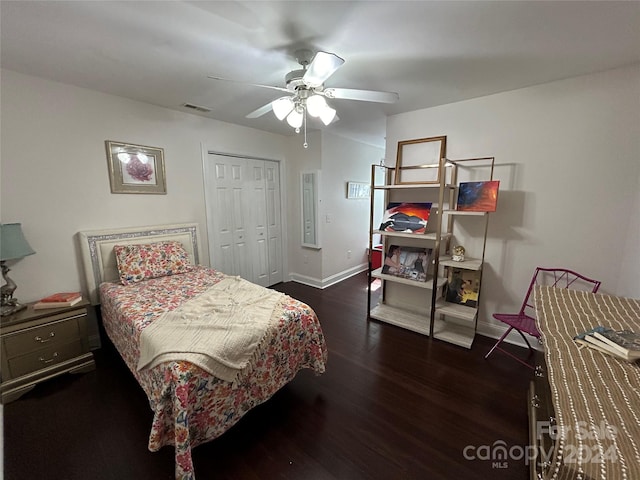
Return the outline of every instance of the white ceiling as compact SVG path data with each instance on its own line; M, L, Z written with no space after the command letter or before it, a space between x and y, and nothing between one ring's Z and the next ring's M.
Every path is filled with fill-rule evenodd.
M335 53L347 61L324 86L399 92L400 101L392 106L348 100L333 100L340 120L325 129L375 145L384 145L385 116L420 109L640 62L640 1L409 1L120 1L1 1L1 67L186 112L184 102L209 107L207 117L282 134L293 134L293 130L270 113L254 120L244 116L282 94L275 90L208 79L209 74L250 83L284 86L284 74L299 67L292 52L303 47Z

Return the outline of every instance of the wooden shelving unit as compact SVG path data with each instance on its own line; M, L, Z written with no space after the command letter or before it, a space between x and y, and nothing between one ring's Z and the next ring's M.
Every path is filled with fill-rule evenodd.
M371 171L371 206L370 221L368 317L404 328L467 348L471 347L476 332L478 312L480 304L480 286L476 306L463 305L446 301L444 297L451 268L476 272L481 281L485 253L489 214L485 212L456 211L457 190L459 171L463 170L468 174L479 167L483 167L484 177L469 181L493 180L494 158L485 157L457 160L441 159L438 164L430 164L411 168L440 168L438 183L394 184L397 168L373 165ZM382 268L371 270L375 234L381 236L383 263L389 245L394 244L432 248L432 260L425 282L382 273ZM374 224L376 217L376 195L384 195L383 205L393 202L428 203L432 204L426 232L422 234L382 231ZM455 241L456 224L465 222L474 217L482 223L483 238L476 239L475 245L479 242L482 246L473 249L463 262L452 260L451 251ZM371 283L375 279L381 279L382 287L379 301L373 306ZM385 180L383 185L376 184L377 173L381 170Z

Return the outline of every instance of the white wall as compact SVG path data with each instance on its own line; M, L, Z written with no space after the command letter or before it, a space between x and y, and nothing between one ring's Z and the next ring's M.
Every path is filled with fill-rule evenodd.
M291 137L288 141L287 157L289 161L290 222L289 227L289 272L293 280L321 288L328 286L367 268L366 249L368 245L370 199L346 199L347 181L370 182L370 166L382 159L383 149L358 142L325 132L318 131L308 135L308 148L304 150L300 137ZM300 175L304 171L319 171L319 234L321 249L315 249L301 246Z
M571 268L602 281L601 292L640 298L639 194L640 166L640 66L635 66L565 80L390 117L387 124L387 163L393 163L397 141L441 135L447 135L447 157L452 159L495 155L497 166L494 177L501 181L497 212L491 215L486 255L487 265L483 277L480 329L495 333L490 313L518 308L535 266L559 266Z
M22 301L32 301L52 292L80 289L82 273L74 234L81 230L185 222L199 222L201 238L201 263L209 264L202 168L203 150L210 149L278 159L284 158L286 137L225 123L8 71L1 70L1 195L0 218L3 223L21 222L26 238L37 253L16 262L12 270L12 277L19 287L15 295ZM104 141L112 140L164 148L168 195L111 194Z
M368 263L366 252L369 241L369 225L370 199L347 199L347 181L371 183L371 165L379 163L384 153L383 149L349 140L339 136L323 133L322 144L322 165L321 188L323 203L323 215L320 220L323 239L323 277L328 284L343 279L346 273L366 270Z

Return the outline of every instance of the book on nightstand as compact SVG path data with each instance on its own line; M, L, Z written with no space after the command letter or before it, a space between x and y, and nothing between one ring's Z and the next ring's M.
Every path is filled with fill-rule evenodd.
M34 304L32 308L36 309L60 308L61 307L72 306L82 301L82 296L80 292L59 292L43 298Z

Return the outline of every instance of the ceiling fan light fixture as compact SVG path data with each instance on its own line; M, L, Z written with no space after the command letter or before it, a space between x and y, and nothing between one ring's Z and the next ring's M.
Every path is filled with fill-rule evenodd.
M320 116L321 121L323 122L325 126L328 126L334 119L336 115L336 110L331 107L330 106L325 104L326 106L321 113Z
M328 106L325 99L322 95L317 94L313 94L307 98L306 103L307 110L309 114L313 117L320 117L324 111Z
M298 110L298 108L292 110L286 118L287 118L287 123L292 127L297 129L301 127L303 123L303 112Z
M294 103L291 97L281 97L274 101L273 101L271 105L274 113L279 120L284 120L290 113L294 108Z

